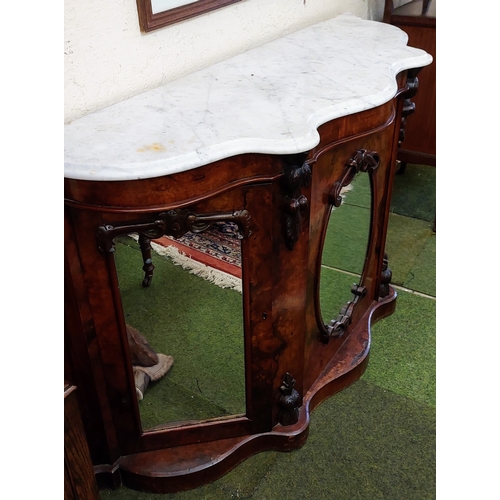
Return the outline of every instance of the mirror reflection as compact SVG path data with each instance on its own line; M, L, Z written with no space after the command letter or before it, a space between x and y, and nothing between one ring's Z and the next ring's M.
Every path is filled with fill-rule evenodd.
M136 383L136 391L143 429L161 428L175 422L179 424L245 413L244 345L241 282L237 275L241 276L241 249L236 227L229 223L221 223L200 234L188 233L177 241L166 236L152 242L151 258L154 268L151 279L144 284L143 257L137 236L132 235L115 238L115 260ZM199 254L193 249L190 257L184 254L197 244L208 248Z
M354 283L359 284L364 267L369 239L371 215L371 191L370 178L368 174L360 172L355 177L350 185L342 191L343 204L338 208L332 207L325 238L322 256L320 280L320 305L323 323L328 324L332 319L336 319L344 305L354 299L350 289Z

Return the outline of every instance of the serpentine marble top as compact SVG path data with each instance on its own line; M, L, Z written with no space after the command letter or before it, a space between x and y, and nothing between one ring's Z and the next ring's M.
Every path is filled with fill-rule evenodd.
M104 181L149 178L185 171L228 157L244 153L292 154L311 150L319 141L318 127L330 120L379 106L393 98L397 90L396 74L406 69L426 66L432 62L432 57L422 50L407 46L407 34L392 25L360 19L350 14L344 14L335 18L306 28L164 85L75 120L65 126L65 178Z

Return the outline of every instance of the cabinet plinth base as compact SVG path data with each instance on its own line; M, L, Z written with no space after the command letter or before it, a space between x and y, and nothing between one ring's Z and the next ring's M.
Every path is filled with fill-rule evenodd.
M167 493L188 490L210 482L220 477L250 456L263 451L289 451L300 448L307 439L311 413L316 406L328 397L347 387L360 378L367 366L371 340L370 326L378 320L389 315L394 311L397 295L392 286L388 295L371 306L356 326L350 333L341 347L320 376L304 396L297 423L286 427L278 424L270 432L147 452L122 457L119 462L121 476L124 486L153 493Z

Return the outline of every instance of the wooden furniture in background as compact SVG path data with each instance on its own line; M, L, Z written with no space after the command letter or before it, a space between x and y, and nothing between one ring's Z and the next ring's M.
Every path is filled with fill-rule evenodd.
M436 166L436 0L413 0L395 9L393 5L393 0L386 0L383 20L388 23L397 26L407 33L409 37L409 45L423 49L433 57L433 63L422 69L418 75L419 89L414 99L415 110L405 124L404 135L398 155L403 170L406 163L412 163Z
M65 382L64 391L64 420L65 424L64 435L64 496L65 500L99 500L99 495L92 462L90 457L88 445L85 435L75 392L76 387Z

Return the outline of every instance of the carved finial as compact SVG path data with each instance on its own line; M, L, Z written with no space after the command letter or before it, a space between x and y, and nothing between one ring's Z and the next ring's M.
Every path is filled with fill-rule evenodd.
M389 286L391 282L392 276L392 271L388 267L388 257L385 253L382 265L381 280L380 288L379 293L380 298L386 297L389 293Z
M293 250L295 244L298 239L300 228L304 213L306 213L309 205L307 198L300 191L302 187L306 187L310 185L312 174L310 165L305 161L309 153L303 153L299 155L292 155L283 157L283 179L282 186L284 218L284 233L286 246L289 250Z
M287 372L284 377L282 384L280 388L281 396L279 402L280 407L279 420L282 426L293 425L298 421L299 413L299 408L301 405L301 395L294 389L295 379Z

